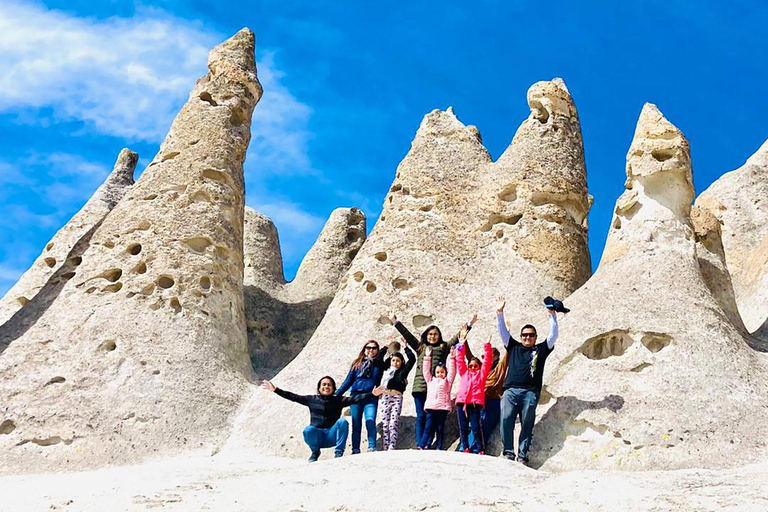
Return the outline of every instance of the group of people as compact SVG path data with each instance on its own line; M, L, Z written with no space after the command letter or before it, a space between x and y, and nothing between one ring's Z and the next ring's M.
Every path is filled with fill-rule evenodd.
M466 340L477 318L476 314L446 343L438 326L431 325L417 338L391 312L388 318L406 343L393 342L382 348L376 340L367 341L353 362L345 380L338 388L332 376L324 376L318 382L316 395L299 395L277 388L269 381L263 381L263 387L287 399L309 407L311 424L304 429L303 436L311 451L310 462L317 461L321 448L335 447L335 457L344 455L350 425L341 415L343 408L349 406L352 423L352 454L359 453L364 419L369 451L375 451L377 436L376 422L377 412L381 408L383 450L394 450L397 444L400 416L409 373L416 366L412 392L416 411L415 444L418 449L443 449L445 422L453 404L451 393L457 373L459 382L455 403L460 435L459 450L468 453L484 454L486 441L500 422L504 457L527 464L532 440L536 409L541 391L544 366L558 336L557 312L568 313L562 302L548 297L543 301L548 312L549 333L545 341L538 343L537 329L529 323L522 327L519 341L511 336L504 317L505 299L499 296L496 310L498 332L505 348L504 357L491 344L491 337L484 343L482 357L475 356ZM521 424L517 452L514 447L515 420L519 417Z

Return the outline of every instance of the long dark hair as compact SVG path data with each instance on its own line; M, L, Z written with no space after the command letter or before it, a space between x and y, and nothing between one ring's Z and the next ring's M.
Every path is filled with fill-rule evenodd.
M443 339L442 334L439 328L435 325L431 325L422 332L420 340L420 344L418 349L420 352L423 351L425 346L435 346L439 345L443 343ZM438 342L434 345L429 345L427 342L427 335L432 329L436 330L438 334Z
M373 343L381 350L381 348L378 342L372 339L367 341L366 341L364 345L356 359L352 362L351 369L356 370L360 369L361 365L365 358L365 349L368 344Z

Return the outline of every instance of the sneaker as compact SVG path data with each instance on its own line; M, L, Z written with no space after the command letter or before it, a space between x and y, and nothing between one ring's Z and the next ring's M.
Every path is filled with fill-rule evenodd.
M516 459L515 455L513 453L509 452L505 452L503 455L505 458L511 461L515 461Z
M341 458L343 456L343 452L335 452L335 453L334 457L337 458Z
M320 451L315 451L317 452L312 452L308 460L310 462L316 462L318 459L320 455Z
M470 450L469 449L465 449L461 452L466 453L470 453Z
M352 455L356 454L360 454L361 452L361 450L359 449L353 449L352 451Z
M425 450L425 448L420 446L419 447L418 445L417 450Z
M481 452L478 452L479 455L485 455L484 451L479 451Z
M521 465L528 466L528 460L524 459L520 457L518 457L517 460L517 462L521 464Z

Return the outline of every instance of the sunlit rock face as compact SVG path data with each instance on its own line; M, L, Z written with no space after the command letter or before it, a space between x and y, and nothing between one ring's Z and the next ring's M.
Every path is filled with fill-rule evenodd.
M322 322L302 352L273 380L279 386L300 393L313 393L319 376L331 373L340 383L357 353L368 338L386 342L395 332L385 317L393 309L406 326L418 334L430 324L440 325L446 340L476 311L484 313L470 340L478 346L492 333L495 344L500 345L490 313L498 295L507 295L510 303L508 317L516 329L528 320L546 326L546 314L541 301L547 295L566 297L590 277L590 263L587 248L586 217L592 200L587 191L581 132L574 104L563 82L558 79L533 85L528 96L531 114L518 130L508 150L495 164L482 144L478 129L461 123L450 109L433 111L424 117L408 152L396 172L378 221L341 281L341 285ZM297 428L306 421L306 410L256 389L237 423L229 448L254 447L264 452L297 456L307 456ZM402 447L412 443L412 400L406 399L400 437Z
M209 52L207 75L198 80L154 160L121 200L93 232L78 267L49 306L21 330L4 329L0 335L0 346L6 347L0 358L0 448L3 452L0 470L13 472L69 469L123 462L216 445L227 435L231 414L237 409L251 373L246 343L243 292L243 163L250 138L251 114L262 93L255 69L253 33L245 29Z
M731 274L737 303L746 328L764 343L768 343L768 141L740 168L725 174L697 198L696 205L709 210L722 224L722 241L728 268Z
M765 405L768 394L764 355L754 350L736 312L728 273L724 267L718 222L707 212L690 206L694 196L690 155L686 138L651 104L644 106L627 159L627 189L617 201L612 225L601 264L593 277L567 300L572 311L563 323L561 338L549 362L533 447L533 465L555 469L613 468L634 470L697 467L719 468L738 465L764 457L768 420Z
M30 310L46 307L49 297L53 296L74 273L81 260L82 253L87 246L90 238L104 218L116 205L134 183L134 172L138 159L138 154L124 148L120 153L112 171L104 182L82 208L72 218L45 246L42 253L0 301L0 325L4 324L17 312L28 305ZM19 324L25 323L18 317L15 322ZM37 297L42 290L42 295Z

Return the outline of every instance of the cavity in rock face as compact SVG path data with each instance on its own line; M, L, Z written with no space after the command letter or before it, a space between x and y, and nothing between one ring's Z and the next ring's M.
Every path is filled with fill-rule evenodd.
M38 309L53 300L63 284L80 264L82 254L88 245L90 237L103 219L122 198L134 182L133 175L139 156L128 149L123 149L120 153L111 173L84 206L72 218L46 245L40 256L0 301L0 325L4 324L20 310L29 304L31 309ZM20 317L14 320L14 324L21 325L27 323ZM42 296L36 297L43 290Z
M697 198L696 205L709 211L720 221L723 235L723 247L740 313L747 328L764 342L768 342L768 198L768 141L740 168L725 174Z
M266 377L272 377L300 352L320 322L336 292L343 276L366 239L366 225L364 213L356 208L341 208L334 210L317 240L300 265L295 280L285 283L277 229L269 218L246 207L245 224L245 297L248 339L252 363L257 374Z
M768 419L765 408L768 378L762 355L749 347L742 325L736 323L729 277L724 267L717 223L707 213L690 207L693 191L688 144L681 132L665 119L654 105L645 105L627 159L627 189L619 199L600 268L586 284L567 299L571 309L548 365L544 380L549 402L538 410L531 465L555 469L609 468L630 470L729 467L764 458Z
M56 301L26 330L1 339L8 347L0 358L0 409L15 420L16 429L0 439L0 470L13 472L79 468L128 461L217 444L228 434L230 416L237 408L251 371L246 345L243 294L243 162L250 137L250 116L261 95L254 62L254 35L247 28L209 52L208 74L197 82L151 165L94 232L75 276L66 283ZM37 439L62 439L60 443L39 444L27 441ZM65 379L55 385L45 385L53 376Z
M476 312L489 311L498 295L506 295L514 305L508 315L513 331L528 321L546 329L546 314L541 300L548 295L566 297L590 276L585 224L589 201L578 120L573 103L561 81L534 84L531 95L539 100L548 117L542 123L535 112L523 123L504 159L493 163L475 127L462 124L451 110L435 110L424 117L407 154L398 167L377 224L342 279L340 287L319 326L305 348L274 380L276 385L300 393L313 393L319 376L330 374L340 383L365 342L371 338L385 344L396 332L385 318L391 309L416 336L432 322L440 326L447 340ZM257 390L239 419L228 449L250 446L268 453L306 456L296 427L304 422L307 411ZM472 335L473 344L493 333L494 343L499 344L492 321L478 323ZM412 425L403 421L400 436L404 447L413 439ZM412 415L412 401L406 399L404 415ZM303 281L301 270L296 282Z

